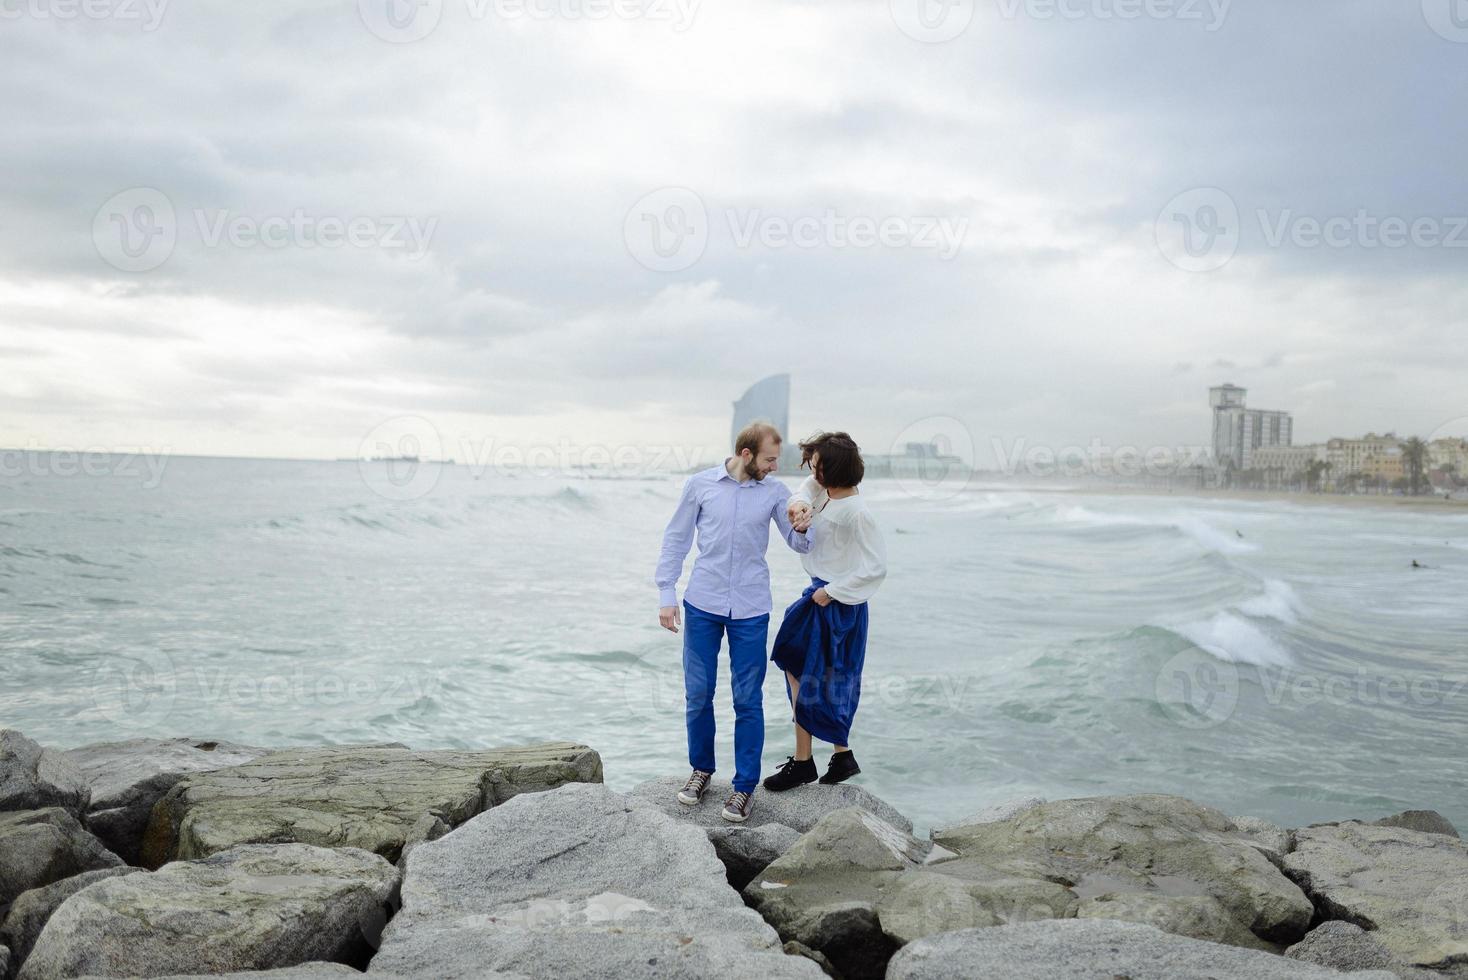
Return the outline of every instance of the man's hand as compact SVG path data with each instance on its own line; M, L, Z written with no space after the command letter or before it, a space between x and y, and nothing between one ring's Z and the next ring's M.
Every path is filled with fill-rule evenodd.
M812 600L820 606L825 607L832 601L832 597L827 593L825 587L820 587L811 596Z
M811 506L803 501L792 499L787 508L787 515L794 529L800 533L808 530L813 514Z
M659 611L659 622L662 627L674 633L678 633L681 620L681 613L677 606L670 606L666 607L661 607Z

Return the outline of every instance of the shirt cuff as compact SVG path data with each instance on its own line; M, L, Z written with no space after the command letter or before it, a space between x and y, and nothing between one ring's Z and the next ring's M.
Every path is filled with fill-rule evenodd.
M660 600L659 602L660 608L672 607L677 605L677 601L676 588L660 589Z

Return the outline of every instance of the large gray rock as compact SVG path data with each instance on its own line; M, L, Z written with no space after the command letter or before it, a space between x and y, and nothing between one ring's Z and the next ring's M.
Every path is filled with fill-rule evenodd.
M1353 821L1295 830L1295 848L1284 860L1285 871L1307 891L1326 917L1351 922L1371 932L1374 938L1403 960L1416 965L1440 968L1468 962L1468 844L1451 836L1396 827L1382 827Z
M419 844L408 857L400 912L390 921L367 974L400 973L452 980L492 975L490 971L559 978L699 978L737 973L765 978L822 978L821 968L807 958L784 955L778 935L725 884L724 870L702 828L599 785L575 784L544 793L523 795L474 818L437 840Z
M753 810L746 823L734 825L720 817L723 801L733 792L731 781L715 778L710 785L701 804L691 807L679 803L675 796L685 781L677 777L665 777L643 782L632 789L628 795L652 805L674 819L703 827L726 866L730 885L738 890L803 834L811 830L821 818L834 811L855 806L865 809L906 832L912 829L911 821L884 801L860 787L846 783L832 785L808 784L780 792L756 791Z
M116 866L84 872L23 893L15 900L0 927L0 941L10 948L13 959L17 965L27 957L48 920L54 912L67 898L91 884L105 878L144 872L140 869L126 866ZM7 975L0 970L0 977Z
M1035 796L1025 796L1012 798L987 806L958 821L933 830L930 837L951 828L1008 820L1028 810L1047 802L1044 798Z
M424 814L432 814L451 828L515 796L578 781L601 782L601 758L590 748L569 741L474 751L420 751L394 746L344 746L279 750L232 768L186 775L155 805L140 854L143 865L154 869L169 860L200 858L242 843L300 843L362 847L396 863Z
M1461 837L1455 827L1446 817L1434 810L1408 810L1371 822L1376 826L1389 826L1402 827L1428 833L1436 833L1457 838Z
M399 871L378 855L353 847L325 848L302 844L268 845L243 845L197 861L172 862L156 872L114 877L93 883L67 899L51 916L19 973L18 980L48 980L89 974L148 977L203 971L209 973L272 968L323 960L363 967L375 946L399 884Z
M1283 856L1293 849L1293 838L1289 830L1257 817L1240 816L1229 818L1238 834L1251 843L1274 864L1279 868Z
M1299 943L1286 950L1284 955L1289 958L1321 965L1344 971L1361 970L1387 970L1403 980L1441 980L1442 974L1410 966L1358 926L1341 920L1330 920L1323 923L1313 930Z
M880 977L891 954L914 931L935 928L934 916L947 911L946 894L920 880L898 885L904 874L921 869L936 851L933 845L857 806L829 813L744 888L745 899L788 941L794 941L822 953L842 976L850 978ZM893 918L902 924L894 929L898 938L885 933L881 908L890 888L893 893Z
M1335 980L1397 980L1390 972L1374 971L1343 974L1329 968L1293 961L1268 953L1211 943L1171 934L1143 924L1101 919L1070 919L1051 922L1034 922L949 932L911 942L893 957L886 975L889 980L1107 980Z
M94 869L122 866L124 862L84 829L70 811L57 807L25 811L0 812L0 913L22 893Z
M82 774L90 789L90 804L85 817L86 828L128 863L137 864L140 859L140 844L155 803L187 773L220 769L248 762L271 751L265 748L200 738L138 739L92 744L64 751L65 758Z
M363 972L339 963L313 962L300 965L267 970L233 972L221 974L175 974L153 980L361 980ZM117 980L117 978L95 975L88 975L77 980Z
M1290 943L1302 937L1314 911L1308 898L1266 857L1258 840L1220 812L1176 796L1138 795L1053 801L1026 809L1009 819L947 829L933 835L937 843L998 874L1054 882L1068 887L1079 901L1106 899L1107 908L1092 902L1089 914L1106 917L1138 915L1145 922L1205 939L1249 945ZM1223 928L1222 915L1232 920L1237 928ZM1120 900L1134 894L1144 898Z
M89 800L89 791L83 775L60 751L42 747L15 729L0 729L0 811L31 810L60 807L79 818L85 813Z

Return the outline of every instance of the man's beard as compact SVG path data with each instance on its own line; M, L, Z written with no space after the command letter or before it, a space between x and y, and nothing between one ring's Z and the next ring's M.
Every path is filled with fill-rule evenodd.
M751 460L743 464L744 472L747 478L759 481L763 480L763 475L760 473L758 464L756 460Z

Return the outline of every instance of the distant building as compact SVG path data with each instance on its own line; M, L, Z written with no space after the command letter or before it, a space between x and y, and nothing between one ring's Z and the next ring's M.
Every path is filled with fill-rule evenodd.
M730 442L731 448L739 432L751 422L762 421L774 425L781 435L783 440L778 470L790 474L797 470L800 462L800 453L796 439L789 429L790 374L784 373L766 377L753 385L734 403Z
M904 444L904 452L897 454L879 454L862 452L866 477L883 477L916 478L934 483L971 474L971 468L960 457L942 452L936 443L909 442Z
M1388 482L1404 475L1401 456L1401 441L1393 432L1382 435L1370 433L1361 438L1333 438L1327 441L1327 461L1330 465L1329 482L1336 487L1345 486L1357 475L1375 478L1385 478Z
M1265 446L1253 451L1251 468L1263 472L1265 484L1281 485L1299 481L1306 477L1311 463L1318 461L1327 461L1327 449L1325 444Z
M1213 410L1213 455L1216 465L1222 467L1230 465L1236 470L1257 468L1253 458L1254 452L1263 447L1292 446L1292 418L1289 412L1246 408L1247 390L1230 383L1210 388L1210 404Z
M1430 470L1450 470L1460 477L1468 479L1468 440L1460 438L1438 438L1427 443L1427 463Z

